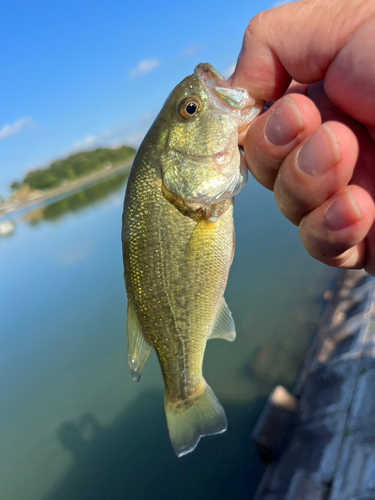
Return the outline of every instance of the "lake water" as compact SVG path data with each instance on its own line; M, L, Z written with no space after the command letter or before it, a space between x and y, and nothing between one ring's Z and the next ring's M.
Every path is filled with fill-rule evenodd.
M163 382L155 354L151 353L139 385L133 382L128 371L125 331L126 319L126 297L123 280L120 234L121 216L126 176L121 175L32 212L14 217L14 231L0 239L1 282L0 287L1 323L0 496L2 500L70 500L251 499L264 470L251 441L251 432L269 393L277 383L292 388L309 342L318 323L323 306L321 297L336 272L310 259L299 242L297 230L278 213L272 195L253 181L235 199L236 252L225 296L237 326L237 341L212 340L208 343L204 363L204 375L226 410L229 430L223 435L203 439L194 452L180 459L176 458L169 442L163 406Z

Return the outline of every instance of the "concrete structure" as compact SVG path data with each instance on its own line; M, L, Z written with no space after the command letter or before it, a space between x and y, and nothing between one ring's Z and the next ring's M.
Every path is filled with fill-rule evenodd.
M283 450L278 451L278 459L269 463L254 500L375 500L375 279L360 271L341 271L329 301L320 329L306 357L305 365L293 393L298 399L298 408L293 427ZM260 434L264 431L260 422L258 426Z

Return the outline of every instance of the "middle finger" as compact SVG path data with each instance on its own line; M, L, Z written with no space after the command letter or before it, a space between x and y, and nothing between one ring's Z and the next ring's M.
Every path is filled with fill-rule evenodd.
M294 224L298 225L303 216L323 203L334 194L347 185L351 178L358 154L358 146L356 136L346 125L338 122L326 122L310 137L302 142L285 160L279 170L274 187L275 200L282 214Z

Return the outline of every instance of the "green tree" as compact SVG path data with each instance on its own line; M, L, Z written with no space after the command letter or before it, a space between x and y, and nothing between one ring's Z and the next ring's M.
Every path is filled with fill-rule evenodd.
M17 181L14 181L10 186L10 187L12 190L13 191L17 191L22 185L23 184Z
M70 181L94 171L102 168L109 163L114 164L122 162L132 157L135 153L135 149L127 146L122 146L116 149L100 148L92 151L76 153L65 159L53 161L46 169L38 169L28 173L21 183L14 182L12 185L17 186L16 190L23 184L28 184L31 188L40 189L46 189L58 186L62 181Z
M29 185L31 188L38 189L46 189L50 188L55 187L59 184L59 180L50 170L46 169L37 169L39 170L32 171L27 174L24 180L24 183Z

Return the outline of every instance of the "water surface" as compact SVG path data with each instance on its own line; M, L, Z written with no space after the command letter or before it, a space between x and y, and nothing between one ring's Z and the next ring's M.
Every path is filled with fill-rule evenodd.
M133 382L128 371L125 333L126 317L126 295L124 290L120 237L122 204L126 179L124 175L103 182L50 205L14 218L14 232L0 239L1 279L0 290L1 316L1 346L0 481L3 500L204 499L250 499L264 470L251 441L251 431L271 389L279 383L292 388L307 346L318 323L322 307L321 297L335 272L312 260L299 243L296 229L281 217L275 206L272 195L254 182L249 183L235 200L236 253L225 296L237 325L237 339L233 344L219 339L208 342L204 363L204 375L226 410L229 430L223 435L203 439L194 453L180 459L175 457L169 442L163 407L163 382L155 354L151 353L139 385Z

